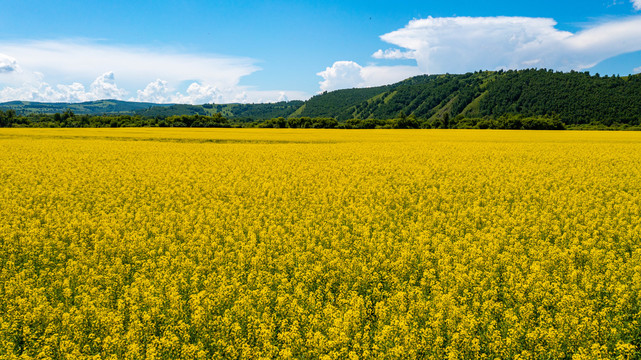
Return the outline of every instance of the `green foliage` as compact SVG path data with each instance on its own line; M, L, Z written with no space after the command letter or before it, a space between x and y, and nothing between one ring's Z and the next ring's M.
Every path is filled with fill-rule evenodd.
M308 117L294 118L286 119L282 117L273 119L267 120L263 122L257 123L256 126L262 128L335 128L339 125L335 118L312 118Z
M529 130L563 130L566 128L564 123L560 120L558 116L525 117L521 115L504 115L496 119L488 117L482 118L463 118L455 122L451 127L456 128L498 129Z
M76 115L70 109L62 113L20 116L16 116L14 110L9 110L5 112L0 109L0 127L64 127L75 128L90 127L94 128L101 127L230 127L233 125L230 121L219 114L214 114L213 116L193 115L177 115L168 117L163 119L157 118L148 118L137 115L102 115L98 116L84 115Z
M587 73L575 72L564 73L547 70L506 71L488 86L489 96L484 97L480 103L480 114L497 117L510 113L521 114L525 116L552 115L557 114L565 124L587 124L594 122L608 126L618 123L634 125L641 125L641 75L633 75L623 78L618 76L608 77L592 76Z
M389 119L350 119L340 122L330 117L312 117L289 118L279 117L257 122L244 122L225 118L220 113L216 113L211 116L199 115L176 115L164 118L148 118L137 115L107 115L95 116L74 114L71 110L51 115L39 115L17 116L14 110L0 111L0 127L71 127L75 128L88 127L244 127L277 128L374 129L458 128L501 129L541 129L555 130L566 129L558 116L525 117L521 115L506 115L496 118L487 116L482 118L466 118L461 116L451 119L446 112L443 117L430 120L421 120L412 115L407 116L402 110L396 117ZM611 129L632 130L637 130L639 127L618 124ZM596 129L603 125L593 124L579 129Z
M325 92L310 98L305 104L305 108L298 114L302 117L325 117L330 116L335 117L339 120L345 120L351 118L360 113L360 108L356 107L369 102L373 98L393 88L393 86L384 86L380 87L338 90L330 92Z
M303 105L304 101L291 101L287 102L283 102L259 104L231 104L225 105L229 112L229 117L235 119L250 119L261 120L282 117L287 117Z
M177 105L165 106L154 106L147 109L137 111L136 115L149 118L165 118L173 116L190 115L207 115L207 113L203 106L198 105L178 104Z

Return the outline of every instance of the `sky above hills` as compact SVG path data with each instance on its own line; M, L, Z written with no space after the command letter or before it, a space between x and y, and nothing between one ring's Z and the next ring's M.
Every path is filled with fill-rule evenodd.
M419 74L462 73L479 70L535 68L623 75L641 72L641 0L538 1L534 2L498 1L338 1L109 1L60 1L4 0L0 6L0 102L16 100L56 102L76 102L101 99L187 103L271 102L282 100L305 99L321 91L388 84Z

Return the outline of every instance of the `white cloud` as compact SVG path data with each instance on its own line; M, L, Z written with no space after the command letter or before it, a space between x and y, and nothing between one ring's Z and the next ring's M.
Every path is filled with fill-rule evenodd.
M105 45L90 42L72 41L23 41L14 43L8 42L0 42L0 47L4 53L16 59L24 70L44 72L48 80L59 83L69 83L75 81L85 83L94 79L97 75L112 71L117 74L124 86L141 88L160 77L171 83L177 83L188 80L217 84L222 87L236 86L241 78L260 69L254 64L255 60L247 58L204 54L188 54L167 50Z
M16 59L13 58L4 54L0 53L0 74L13 73L11 72L19 71L19 68Z
M33 100L46 101L50 99L55 99L56 102L82 102L86 101L97 100L97 97L93 94L86 91L84 85L76 82L70 85L57 85L55 90L50 88L48 84L43 83L43 87L46 91L41 98L36 98ZM33 92L32 96L38 96L38 92Z
M332 66L317 74L325 79L320 84L321 90L325 90L329 91L337 89L363 86L364 80L361 73L363 68L355 62L351 61L337 61Z
M223 91L219 90L217 87L209 85L202 85L198 83L194 82L188 87L185 95L178 93L176 97L179 103L220 103L225 102L225 96L223 95Z
M414 76L422 74L419 68L415 66L376 66L372 65L363 67L362 72L362 76L364 80L364 86L368 87L385 85L397 82L408 78Z
M113 72L108 72L98 77L92 82L88 91L83 84L76 82L69 85L60 84L53 86L43 81L43 75L36 72L29 80L17 87L6 86L0 90L0 101L22 100L27 101L50 102L80 102L104 99L120 99L127 93L116 85Z
M102 99L112 99L166 103L245 102L276 101L282 91L257 91L252 88L238 85L241 78L259 70L254 59L219 55L179 53L175 51L133 47L113 46L84 41L36 41L0 42L0 96L0 102L14 100L75 102ZM309 98L308 93L287 91L288 95L295 98ZM183 93L176 91L185 84L191 84ZM127 97L127 93L136 95Z
M362 66L355 62L351 61L337 61L332 66L317 74L325 79L319 84L322 91L328 91L345 88L378 86L397 82L412 76L419 75L420 71L417 67L411 66Z
M588 69L606 59L622 54L641 50L641 17L638 16L596 24L576 33L558 30L554 19L519 17L456 17L419 19L410 21L404 28L382 35L381 39L401 49L379 50L372 54L372 58L389 60L402 59L416 59L417 66L380 66L372 65L364 67L350 61L337 62L318 74L325 80L320 83L321 90L369 86L392 83L417 74L462 73L479 70L518 69L535 67L566 71ZM635 0L635 5L641 6L641 0Z
M562 70L580 70L589 68L608 58L625 53L641 50L641 17L635 17L598 24L581 32L573 33L556 29L556 23L553 19L520 17L463 17L431 18L414 20L405 27L381 36L382 40L410 51L417 62L418 67L425 73L462 73L481 69L520 68L535 67Z
M633 69L633 73L636 74L641 73L641 66L640 66L638 67L637 67Z
M107 72L96 79L92 83L90 87L91 93L95 95L99 99L120 99L128 93L124 89L119 89L115 82L115 77L113 72Z
M170 95L167 81L158 79L148 84L143 90L137 90L137 98L132 100L143 102L164 103L172 102L169 99Z
M188 103L192 104L215 103L261 103L266 102L289 101L290 97L297 99L303 99L310 98L308 94L298 91L260 91L245 87L237 87L225 89L221 89L208 85L195 82L189 85L185 93L177 92L173 91L168 85L167 81L159 79L150 83L142 90L137 90L137 97L129 99L133 101L163 103Z
M641 10L641 0L633 0L631 1L633 5L633 7L637 10Z

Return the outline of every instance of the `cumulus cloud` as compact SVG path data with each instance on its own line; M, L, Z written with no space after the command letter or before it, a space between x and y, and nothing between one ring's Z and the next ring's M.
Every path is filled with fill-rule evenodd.
M16 59L13 58L7 55L0 53L0 74L4 74L14 72L19 70L18 65Z
M115 82L115 76L113 72L107 72L96 79L92 83L90 87L91 93L95 95L98 99L120 99L128 93L125 90L119 89Z
M410 21L404 28L382 35L381 39L389 43L409 50L417 62L418 67L425 73L461 73L483 69L543 67L566 71L587 69L610 57L634 51L641 50L641 17L635 17L598 24L577 33L573 33L556 29L556 23L553 19L520 17L459 17L431 18Z
M84 41L34 41L0 42L0 48L3 52L0 56L0 101L22 100L33 101L56 101L73 102L103 99L111 99L166 103L209 103L278 101L283 90L257 91L250 87L238 85L241 78L259 70L254 59L210 54L197 54L183 53L171 50L107 45ZM288 96L300 99L310 97L305 92L287 91ZM177 90L184 84L190 84L182 93Z
M57 102L81 102L95 100L99 98L86 90L83 84L75 82L70 85L64 85L60 84L55 86L55 89L50 87L47 83L42 83L40 87L45 89L44 93L40 95L37 91L32 93L32 100L45 101L53 100Z
M352 61L337 61L332 66L317 74L325 79L320 84L321 90L333 90L341 88L360 87L364 81L361 73L362 71L362 66Z
M389 60L404 59L414 59L417 66L380 66L372 65L363 67L351 61L339 61L318 74L325 80L320 83L321 90L379 85L394 82L416 74L462 73L479 70L538 68L547 68L564 71L589 69L604 60L622 54L641 50L641 17L637 16L597 24L575 33L556 29L557 22L550 18L501 17L452 17L419 19L410 21L405 27L380 36L382 40L398 47L385 50L380 49L372 54L372 58ZM635 4L641 5L641 0L635 0Z
M225 96L223 95L223 91L214 86L204 84L200 84L196 82L194 82L187 88L185 96L179 93L176 96L180 103L220 103L225 102Z
M327 67L324 71L318 73L324 80L320 82L320 88L324 91L328 91L345 88L378 86L397 82L412 76L419 75L420 71L417 67L411 66L362 66L355 62L351 61L337 61L331 67Z
M132 100L143 102L164 103L170 102L170 92L167 81L157 79L150 83L142 90L137 90L137 98Z
M127 94L125 90L119 88L116 84L113 72L107 72L95 79L91 84L88 91L83 84L76 82L69 85L61 84L51 85L44 81L42 73L34 73L32 78L19 86L15 87L7 86L0 90L0 101L22 100L27 101L50 102L80 102L104 99L120 99Z
M310 97L307 93L298 91L261 91L248 87L218 88L214 86L200 83L194 82L189 85L184 93L178 92L169 86L167 81L158 79L148 84L143 90L137 90L137 96L129 99L133 101L163 103L186 103L193 104L216 103L261 103L266 102L289 101L290 97L297 99L305 99Z
M633 7L637 10L641 10L641 0L632 0Z

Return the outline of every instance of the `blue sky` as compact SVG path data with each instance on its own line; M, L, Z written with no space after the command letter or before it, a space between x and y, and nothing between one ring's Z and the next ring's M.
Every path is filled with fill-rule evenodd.
M512 1L465 1L451 2L419 1L113 1L58 1L2 0L0 15L0 100L67 101L73 102L106 98L141 101L198 103L251 102L303 99L325 90L380 85L424 73L458 73L484 69L542 67L565 71L575 70L624 75L641 71L641 0L555 1L518 2Z

